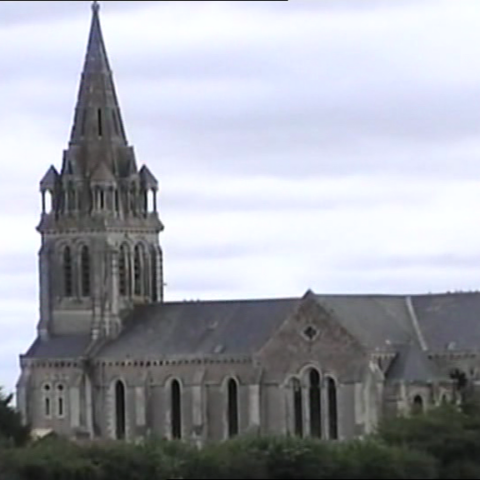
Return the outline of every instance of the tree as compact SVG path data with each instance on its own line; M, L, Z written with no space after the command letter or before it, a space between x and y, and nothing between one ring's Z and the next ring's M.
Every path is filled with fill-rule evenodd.
M0 443L15 446L21 446L27 443L30 436L30 429L27 425L23 425L20 413L11 405L13 398L13 394L6 395L0 387Z

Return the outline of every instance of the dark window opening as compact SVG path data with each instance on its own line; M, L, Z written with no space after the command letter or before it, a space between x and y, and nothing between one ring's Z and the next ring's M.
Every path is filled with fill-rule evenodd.
M337 390L335 382L332 378L327 378L327 387L328 409L328 414L329 438L335 440L333 439L338 439L338 415L337 394Z
M296 436L303 437L303 411L302 390L300 382L297 378L292 381L293 393L293 398L294 420L294 432Z
M119 205L119 194L118 190L115 190L114 195L115 211L118 212L120 210Z
M98 109L97 113L98 119L98 133L99 137L102 137L103 133L102 117L102 113L101 109Z
M412 409L412 413L415 414L419 414L423 412L423 399L420 395L416 395L413 400Z
M116 421L115 426L115 435L117 439L124 439L126 431L126 410L125 387L122 381L117 381L115 387L115 417Z
M171 434L174 439L180 439L182 435L181 434L182 426L181 403L181 396L180 385L177 380L173 380L171 384Z
M320 376L317 370L312 369L309 374L309 401L310 423L310 432L311 436L316 437L321 437L321 401L320 380Z
M90 276L91 275L90 268L90 257L89 250L87 246L83 246L81 252L81 293L84 298L90 296L91 287Z
M63 398L64 393L64 389L63 385L58 385L57 388L57 415L61 417L62 416L64 415L64 396Z
M44 397L45 395L44 402L44 415L48 418L51 414L51 403L50 398L51 388L48 384L44 386Z
M228 382L228 403L227 408L228 432L228 436L232 437L237 435L239 430L239 423L238 400L238 389L237 382L231 378Z
M105 207L105 192L102 190L99 191L100 203L100 208L102 211Z
M66 297L71 297L73 294L73 280L72 263L72 259L71 250L68 246L64 248L63 257L64 281L64 291Z

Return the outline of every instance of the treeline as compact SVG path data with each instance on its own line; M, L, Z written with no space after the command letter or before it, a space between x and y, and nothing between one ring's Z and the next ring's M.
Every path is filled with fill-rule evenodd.
M260 437L246 436L198 449L185 443L152 439L138 444L107 442L80 445L57 438L53 438L16 447L14 442L4 441L0 449L0 480L151 480L174 479L442 479L480 479L480 415L477 408L443 406L424 414L390 420L381 425L375 434L361 441L329 442L291 437Z

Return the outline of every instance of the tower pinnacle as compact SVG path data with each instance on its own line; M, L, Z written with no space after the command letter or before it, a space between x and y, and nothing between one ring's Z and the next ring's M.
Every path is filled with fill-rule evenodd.
M70 141L70 145L83 145L101 142L106 142L126 145L126 138L114 84L113 77L110 67L101 29L99 14L100 7L98 1L93 1L92 6L92 17L87 47L78 95Z

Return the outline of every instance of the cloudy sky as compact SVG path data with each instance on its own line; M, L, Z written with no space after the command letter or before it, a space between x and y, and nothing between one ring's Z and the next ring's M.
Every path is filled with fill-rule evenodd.
M139 164L147 163L161 181L160 213L166 227L162 240L165 256L166 296L168 300L301 295L309 288L322 293L414 293L480 289L480 28L479 0L291 0L287 2L186 2L170 1L102 2L101 20L129 140L135 147ZM0 5L0 312L0 384L12 390L18 373L18 354L25 351L33 339L38 318L37 226L40 210L39 181L51 163L59 167L69 134L90 21L90 2L2 1Z

